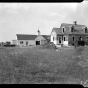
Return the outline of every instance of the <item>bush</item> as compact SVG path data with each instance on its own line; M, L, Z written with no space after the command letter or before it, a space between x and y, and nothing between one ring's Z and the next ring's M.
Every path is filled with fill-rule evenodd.
M49 43L44 43L46 44L42 45L42 48L47 49L57 49L56 45L52 42L47 42Z

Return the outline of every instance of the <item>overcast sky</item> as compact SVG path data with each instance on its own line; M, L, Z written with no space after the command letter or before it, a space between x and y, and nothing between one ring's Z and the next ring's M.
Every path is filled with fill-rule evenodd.
M16 34L37 34L38 26L41 33L42 34L44 34L49 35L51 32L53 27L57 27L59 28L62 22L63 23L74 23L72 22L76 20L79 23L77 24L82 24L87 26L88 28L88 1L85 1L81 3L0 3L0 42L5 41L7 41L14 40L16 36Z

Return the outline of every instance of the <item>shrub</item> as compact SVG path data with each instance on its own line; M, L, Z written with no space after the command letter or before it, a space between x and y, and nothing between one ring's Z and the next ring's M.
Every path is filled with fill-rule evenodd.
M52 42L47 42L49 43L44 43L46 44L42 45L42 48L47 49L57 49L56 45Z

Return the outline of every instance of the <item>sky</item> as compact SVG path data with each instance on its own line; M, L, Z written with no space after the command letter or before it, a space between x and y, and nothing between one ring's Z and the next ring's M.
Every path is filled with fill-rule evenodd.
M69 3L0 3L0 42L10 41L15 39L16 38L16 34L37 34L38 27L42 35L50 35L50 34L52 30L54 26L55 27L59 28L62 23L73 23L73 21L77 21L78 24L82 24L87 26L88 28L88 1L84 1L80 3L71 3L73 2Z

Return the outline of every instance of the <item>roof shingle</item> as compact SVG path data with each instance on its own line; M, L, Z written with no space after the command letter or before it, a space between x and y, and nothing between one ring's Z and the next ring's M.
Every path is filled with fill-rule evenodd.
M53 31L54 31L58 34L63 34L62 29L64 27L66 29L64 33L64 34L68 34L72 32L71 31L71 28L69 28L73 26L74 28L74 32L71 33L83 33L84 33L85 30L83 30L87 27L85 25L81 25L77 24L78 25L72 24L62 23L60 27L61 28L53 28L52 32Z
M53 31L54 31L58 34L61 34L62 33L62 29L60 28L53 28L52 32Z
M17 40L36 40L34 39L38 36L36 35L31 35L21 34L17 34Z
M36 40L34 39L38 36L37 35L33 35L21 34L17 34L17 40ZM51 39L50 38L50 35L40 35L42 36L47 40Z

